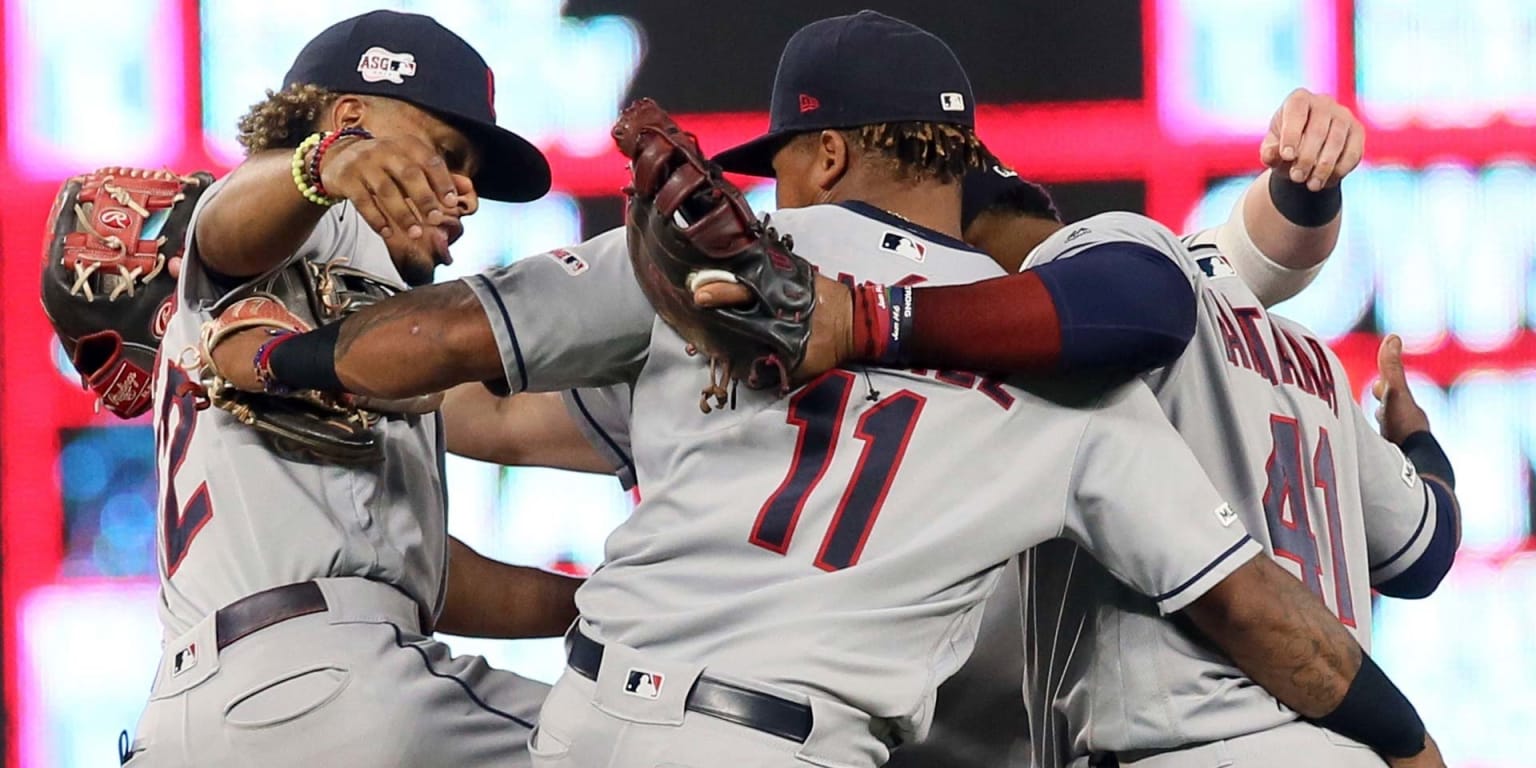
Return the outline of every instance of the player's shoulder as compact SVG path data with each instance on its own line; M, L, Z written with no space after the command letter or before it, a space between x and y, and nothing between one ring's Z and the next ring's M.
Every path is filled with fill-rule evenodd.
M1189 261L1186 245L1166 226L1141 214L1121 211L1114 211L1099 214L1067 224L1036 247L1024 264L1026 268L1046 263L1087 250L1096 246L1114 242L1128 242L1147 246L1180 262Z
M493 268L484 274L493 275L519 272L526 275L530 273L560 277L579 278L594 274L626 274L632 268L628 253L628 240L625 228L621 226L601 233L581 242L552 248L523 257L509 265Z
M859 278L887 282L918 277L931 282L966 282L999 275L1001 271L992 258L955 237L930 229L872 205L857 200L779 211L769 215L769 224L778 232L791 236L795 252L824 271L846 272Z
M1092 240L1112 240L1116 239L1142 241L1161 246L1172 244L1182 244L1178 237L1166 226L1142 214L1123 211L1112 211L1094 215L1066 226L1064 238L1069 241Z

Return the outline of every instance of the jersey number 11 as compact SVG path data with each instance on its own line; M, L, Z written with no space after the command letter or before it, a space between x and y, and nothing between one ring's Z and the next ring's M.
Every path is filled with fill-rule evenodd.
M926 400L923 396L902 389L881 400L860 417L853 433L864 445L815 559L816 566L828 572L856 565L891 486ZM797 523L809 497L830 466L842 428L843 415L856 378L844 370L834 370L806 385L789 400L787 422L799 429L794 457L785 479L762 506L749 540L755 545L780 554L786 554Z

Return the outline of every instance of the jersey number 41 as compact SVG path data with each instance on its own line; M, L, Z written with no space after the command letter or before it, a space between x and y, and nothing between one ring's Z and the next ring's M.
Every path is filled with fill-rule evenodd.
M1342 536L1334 457L1327 428L1320 428L1316 448L1311 457L1311 482L1307 483L1303 439L1298 422L1289 416L1271 415L1273 447L1266 466L1267 480L1263 503L1275 557L1296 561L1300 568L1302 581L1325 602L1329 602L1323 591L1321 560L1317 538L1313 531L1308 506L1309 490L1315 487L1322 492L1331 560L1336 611L1341 622L1351 627L1356 626Z

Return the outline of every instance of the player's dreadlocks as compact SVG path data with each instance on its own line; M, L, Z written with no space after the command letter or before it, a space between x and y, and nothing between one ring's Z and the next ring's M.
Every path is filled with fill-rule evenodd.
M248 156L270 149L297 147L304 139L316 130L315 126L320 116L337 96L325 88L308 84L293 84L280 91L268 90L266 99L251 106L248 112L240 119L238 141L245 149Z
M942 183L956 183L970 170L987 166L996 160L970 127L946 123L922 122L894 122L868 125L842 131L849 143L869 153L876 153L890 160L893 172L900 178L910 181L936 180Z

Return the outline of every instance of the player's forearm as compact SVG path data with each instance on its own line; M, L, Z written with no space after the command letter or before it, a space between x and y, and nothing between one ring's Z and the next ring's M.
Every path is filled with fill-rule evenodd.
M1283 571L1270 558L1258 557L1247 563L1185 610L1195 625L1232 658L1236 665L1283 703L1307 717L1319 717L1331 711L1341 700L1360 664L1361 649L1345 629L1299 581Z
M1191 621L1247 674L1284 704L1305 717L1389 755L1402 756L1417 754L1424 744L1424 728L1412 706L1368 658L1352 636L1314 595L1266 556L1252 559L1184 610Z
M602 474L612 474L612 464L604 460L576 426L559 393L520 393L504 397L496 396L479 383L460 385L448 392L441 410L444 418L447 448L450 452L473 459L511 466L540 466Z
M1341 229L1342 216L1340 208L1341 192L1337 186L1314 193L1284 178L1272 179L1273 170L1267 170L1255 180L1244 197L1242 207L1242 221L1254 245L1263 255L1276 264L1289 270L1307 270L1324 262L1335 248Z
M236 168L199 213L195 235L198 256L206 266L225 275L243 277L262 274L291 256L304 242L327 210L307 201L298 192L292 179L290 150L276 150L255 155Z
M382 398L408 397L442 391L466 382L500 379L503 375L501 359L491 327L474 293L461 281L417 288L357 312L338 325L332 355L336 379L347 392ZM274 354L273 373L282 379ZM284 350L296 342L288 342L279 347Z
M1073 256L1016 274L965 285L903 289L866 286L855 292L853 352L858 361L893 365L1016 373L1142 372L1170 363L1180 355L1194 334L1197 311L1193 290L1188 279L1167 256L1139 243L1109 242Z
M573 595L583 580L537 569L509 565L486 558L458 540L450 538L448 585L443 609L436 627L438 631L465 636L500 638L534 638L560 636L578 616Z

